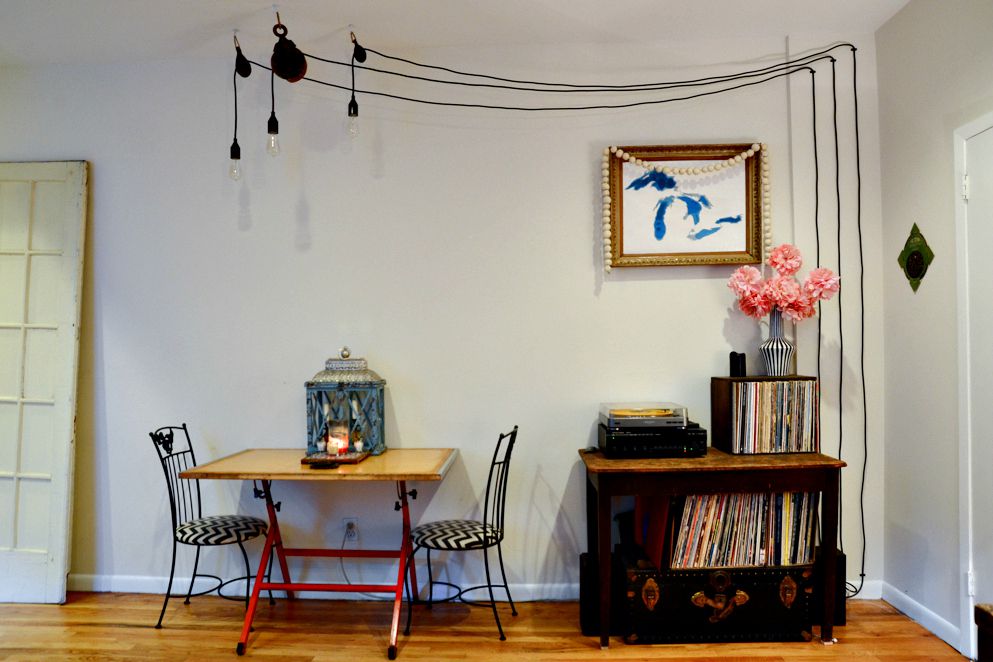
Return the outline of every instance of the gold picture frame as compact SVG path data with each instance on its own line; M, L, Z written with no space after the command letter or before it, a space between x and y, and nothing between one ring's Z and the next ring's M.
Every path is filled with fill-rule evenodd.
M609 147L604 152L604 258L606 268L621 267L754 264L761 261L763 218L768 208L768 151L766 145L741 143Z

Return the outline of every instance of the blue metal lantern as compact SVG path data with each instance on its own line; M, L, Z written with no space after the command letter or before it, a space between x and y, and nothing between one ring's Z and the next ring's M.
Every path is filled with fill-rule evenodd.
M384 387L386 383L377 373L369 369L365 358L350 358L348 347L340 349L339 358L328 358L325 368L305 384L307 393L307 413L308 455L325 451L332 453L330 444L342 439L347 445L347 452L366 451L374 455L382 454L386 449L384 433Z

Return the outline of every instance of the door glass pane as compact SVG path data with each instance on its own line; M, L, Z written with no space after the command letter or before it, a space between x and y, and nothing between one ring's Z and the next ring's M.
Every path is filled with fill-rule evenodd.
M21 353L22 333L21 329L0 329L0 398L20 398L21 364Z
M12 548L13 543L14 522L12 517L4 517L0 518L0 550ZM0 503L9 504L13 504L14 494L14 478L0 476ZM10 508L6 507L4 512L10 512Z
M0 402L0 473L12 473L16 470L17 458L17 450L19 443L18 415L19 403Z
M17 515L16 544L18 549L47 550L49 533L51 480L20 479Z
M19 324L24 322L25 257L21 255L0 255L0 324Z
M27 182L0 182L0 250L25 250L27 246L27 233L30 210L30 200L31 184Z
M24 383L23 392L25 398L54 399L55 378L58 354L56 344L57 332L53 330L37 329L27 329L26 334L24 361Z
M54 406L45 404L25 404L23 411L23 433L21 437L21 454L19 472L26 473L36 473L50 475L53 463L52 455L54 431Z
M35 250L61 250L63 245L62 230L64 215L64 194L65 188L61 182L36 182L35 187L35 196L33 220L31 231L30 247Z
M28 295L28 322L34 324L58 324L58 311L61 310L60 287L61 257L52 255L35 255L31 257L29 278L30 288Z

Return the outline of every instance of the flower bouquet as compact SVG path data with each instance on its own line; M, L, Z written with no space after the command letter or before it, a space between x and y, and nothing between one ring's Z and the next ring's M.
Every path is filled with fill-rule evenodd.
M812 317L817 313L816 305L818 301L830 299L840 288L840 278L828 268L814 268L801 284L795 276L802 265L801 252L792 244L782 244L772 251L765 262L777 272L775 276L764 280L758 269L752 266L744 266L737 269L729 279L728 286L736 296L739 308L748 316L759 320L769 314L770 324L770 338L759 346L766 361L769 375L782 376L789 374L794 348L793 343L782 336L782 314L796 322Z

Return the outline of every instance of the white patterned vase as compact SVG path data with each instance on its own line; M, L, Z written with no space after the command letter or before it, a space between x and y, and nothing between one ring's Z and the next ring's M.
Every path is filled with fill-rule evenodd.
M760 352L765 362L768 376L774 376L779 377L793 374L793 357L795 350L795 344L783 336L783 330L782 313L777 307L771 311L769 318L769 338L760 345Z

